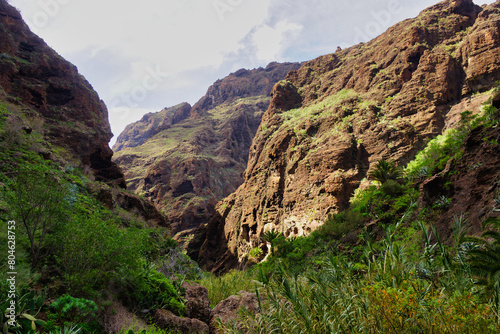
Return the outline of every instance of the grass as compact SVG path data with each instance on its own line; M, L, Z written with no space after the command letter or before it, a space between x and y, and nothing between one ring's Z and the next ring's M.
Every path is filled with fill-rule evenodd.
M253 280L253 273L238 270L234 270L222 276L217 276L206 273L205 276L197 282L208 289L210 304L213 309L219 302L228 298L229 296L239 294L237 293L243 290L248 291L255 291L255 284Z
M400 224L386 230L386 237L376 245L368 244L363 254L355 259L343 254L322 256L315 266L305 266L300 273L291 269L288 262L277 262L273 267L261 265L248 272L231 272L228 277L210 281L216 285L207 285L210 291L228 291L228 282L233 291L246 288L244 282L254 277L256 283L255 288L260 298L260 314L256 315L242 311L240 322L249 333L451 333L498 333L500 326L494 306L482 297L481 288L475 285L466 265L453 255L459 248L455 246L447 248L438 240L434 243L430 242L430 230L423 224L419 225L424 233L418 233L418 241L424 244L415 257L415 251L396 239L405 228ZM241 333L239 329L228 323L224 329L229 333ZM226 297L222 294L217 300Z

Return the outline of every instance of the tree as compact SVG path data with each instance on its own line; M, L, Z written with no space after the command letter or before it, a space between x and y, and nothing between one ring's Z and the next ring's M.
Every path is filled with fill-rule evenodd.
M26 235L29 241L29 250L32 268L36 268L39 264L40 260L46 255L43 249L44 243L48 234L59 224L64 222L67 212L66 208L68 192L66 186L59 181L50 169L45 166L32 165L32 166L22 168L15 177L8 182L6 188L3 192L3 196L10 209L9 213L17 223L20 232Z
M475 245L468 253L468 260L472 270L479 284L486 286L486 292L493 293L494 297L500 298L500 296L496 296L500 290L500 218L489 218L483 224L484 231L481 235L481 237L467 237L466 242L471 242Z
M374 169L367 175L372 179L381 183L382 184L390 180L397 181L403 175L401 170L394 161L388 161L381 158L376 164Z
M270 244L271 246L271 254L273 255L275 254L276 242L277 242L279 238L284 238L283 234L274 230L272 230L265 232L261 237L261 239L265 242Z

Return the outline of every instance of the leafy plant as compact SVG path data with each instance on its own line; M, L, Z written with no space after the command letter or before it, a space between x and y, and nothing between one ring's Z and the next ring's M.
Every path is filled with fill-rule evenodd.
M146 249L146 239L148 235L146 230L120 228L110 219L111 213L105 209L97 201L82 194L79 194L73 210L73 218L54 235L51 241L59 262L64 270L64 278L72 292L80 296L97 298L100 290L105 286L118 279L121 274L127 275L138 268L141 256Z
M149 265L144 263L142 268L135 273L131 274L123 280L121 284L125 286L122 292L122 298L126 300L128 304L140 309L152 310L159 309L168 309L175 313L180 315L184 314L185 310L184 302L181 296L180 284L176 287L169 279Z
M273 230L272 230L265 232L261 237L261 239L265 242L270 243L271 247L271 254L274 254L275 246L276 241L281 237L284 235L280 232Z
M69 295L63 295L50 305L56 312L57 316L57 319L53 319L62 324L68 322L82 324L88 322L95 317L98 307L94 301L81 298L76 298Z
M37 329L37 326L45 326L45 321L37 318L45 300L45 296L33 290L21 293L20 297L16 301L15 310L14 314L9 310L10 304L10 298L0 304L0 310L4 332L6 332L8 328L16 333L22 334L31 333ZM16 319L13 327L11 321L12 320ZM8 317L8 315L13 315L13 319Z
M70 326L65 326L59 329L60 330L50 331L49 334L76 334L81 333L82 330L83 329L76 325L68 325Z
M263 255L263 250L258 247L254 247L256 248L252 248L248 254L249 261L250 260L254 262L258 262L259 258Z
M469 251L469 262L479 284L486 286L487 291L494 292L499 288L500 284L500 219L496 218L492 218L485 221L482 228L485 230L481 235L481 237L468 237L466 241L474 243L476 246Z
M383 159L378 161L375 165L373 170L368 173L369 177L375 181L376 181L383 185L385 183L390 180L396 181L402 177L402 172L401 170L394 161L388 161Z
M43 248L47 237L58 225L62 225L66 219L67 215L67 194L65 187L52 171L42 166L31 165L22 168L12 181L7 184L7 188L3 193L3 197L10 209L15 220L19 222L20 229L27 237L29 241L29 249L32 267L35 268L39 265L40 261L46 254Z

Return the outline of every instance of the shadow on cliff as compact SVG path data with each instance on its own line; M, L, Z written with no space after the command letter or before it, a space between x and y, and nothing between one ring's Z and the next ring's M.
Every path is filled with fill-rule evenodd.
M187 251L189 256L200 265L200 267L214 274L222 274L228 272L238 266L238 261L237 256L230 251L228 245L228 240L224 232L225 222L225 218L217 211L215 211L209 222L199 227L194 233L192 240L186 245Z

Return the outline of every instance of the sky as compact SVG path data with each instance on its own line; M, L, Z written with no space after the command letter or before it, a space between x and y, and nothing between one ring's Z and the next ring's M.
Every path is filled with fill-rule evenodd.
M19 10L32 31L42 38L61 55L78 67L79 72L84 75L108 106L110 123L115 136L111 142L111 146L125 126L138 120L146 113L159 111L182 102L195 103L201 98L212 83L241 68L251 69L265 66L272 61L287 62L298 62L310 60L322 55L334 52L338 46L345 48L361 42L365 42L381 34L389 27L405 19L417 16L419 12L439 1L436 0L190 0L12 0L8 2ZM492 3L495 1L475 0L476 4Z

